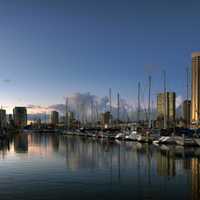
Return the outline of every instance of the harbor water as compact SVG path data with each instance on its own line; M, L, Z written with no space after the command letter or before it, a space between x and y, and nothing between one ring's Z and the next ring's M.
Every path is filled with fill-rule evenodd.
M81 199L90 199L94 200L111 199L136 199L140 200L159 199L167 199L196 200L200 199L200 148L185 148L177 146L157 146L132 142L124 142L103 140L76 136L57 136L50 134L41 135L24 133L14 136L8 141L0 141L0 198L3 200L7 199L12 200L25 199L34 200Z

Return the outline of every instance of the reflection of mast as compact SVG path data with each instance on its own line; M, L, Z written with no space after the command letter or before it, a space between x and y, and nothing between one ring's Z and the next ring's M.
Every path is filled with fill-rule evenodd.
M121 173L121 150L120 145L119 143L118 154L118 179L120 183Z
M147 161L148 165L148 183L151 184L151 155L149 149L150 151L150 146L146 147L148 148L147 155L148 163Z
M110 182L112 186L112 169L113 171L112 162L112 158L113 148L111 146L110 155Z
M142 189L141 185L141 181L140 170L141 165L140 164L140 153L138 149L137 154L137 178L138 192L138 197L140 197L136 199L142 199L140 198L141 196L140 195L142 194L141 187Z

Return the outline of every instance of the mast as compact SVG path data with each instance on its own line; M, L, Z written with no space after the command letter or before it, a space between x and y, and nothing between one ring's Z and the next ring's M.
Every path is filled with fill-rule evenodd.
M148 114L149 116L148 115L149 123L149 128L151 128L151 76L149 76L149 91L148 104Z
M189 108L189 101L188 103L189 99L189 69L187 66L186 71L186 75L187 87L186 92L187 96L186 111L186 127L187 129L190 123L190 122L189 119L190 121L189 116L189 111L188 106Z
M97 101L95 105L96 117L96 121L98 125L98 117L99 119L98 112L98 106Z
M109 98L110 112L110 123L112 126L112 91L110 87L109 92Z
M166 96L166 71L165 70L163 71L164 81L163 79L164 83L163 81L164 87L164 129L167 129L167 121L166 117L167 111L167 103L166 99L167 101Z
M92 127L94 124L93 111L94 110L93 105L93 100L91 100L91 123Z
M112 91L110 87L109 92L109 99L110 111L110 115L112 112Z
M138 84L138 106L137 119L138 124L140 120L140 108L141 110L140 101L140 95L141 85L139 81Z
M67 130L68 126L68 99L66 96L65 109L65 127Z
M119 109L120 103L120 96L118 92L117 95L117 123L119 123L119 111L120 107Z

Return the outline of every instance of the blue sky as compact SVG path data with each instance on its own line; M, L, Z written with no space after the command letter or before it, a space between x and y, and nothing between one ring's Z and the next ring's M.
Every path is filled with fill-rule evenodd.
M137 96L137 82L142 81L143 92L147 91L148 74L152 74L153 84L153 95L162 90L161 70L166 69L168 90L175 91L184 98L186 89L185 76L185 68L191 64L191 51L200 51L200 1L194 0L187 1L167 0L87 0L0 0L0 78L1 82L0 87L1 94L0 103L7 106L9 111L13 105L26 105L30 104L47 105L64 102L63 96L71 95L76 92L88 92L100 96L107 95L110 86L115 94L119 91L122 97L129 100L135 100Z

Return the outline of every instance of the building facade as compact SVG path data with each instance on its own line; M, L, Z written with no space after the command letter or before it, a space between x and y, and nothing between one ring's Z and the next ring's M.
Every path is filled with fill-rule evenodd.
M74 113L69 111L68 113L67 111L67 126L70 130L71 128L72 130L73 126L75 119Z
M58 125L59 121L59 113L56 111L52 111L51 114L51 119L50 117L51 121L50 123L55 126Z
M196 123L198 123L200 119L200 52L196 52L192 54L192 99L191 97L192 103L191 101L192 110L191 108L192 113L191 120L193 124Z
M159 93L157 96L157 119L159 123L158 127L163 128L164 126L164 117L166 114L166 122L168 127L171 126L173 126L174 121L175 123L176 113L176 93L174 92L167 92L165 93Z
M3 128L7 127L7 123L6 110L2 109L0 109L0 127Z
M15 107L13 110L13 118L15 126L19 128L24 128L27 124L27 111L26 107Z
M185 100L183 103L183 116L184 122L187 128L188 127L190 126L191 118L191 101L189 100Z
M108 128L111 123L112 117L112 116L110 112L104 112L106 113L102 113L101 116L101 124L104 128Z

